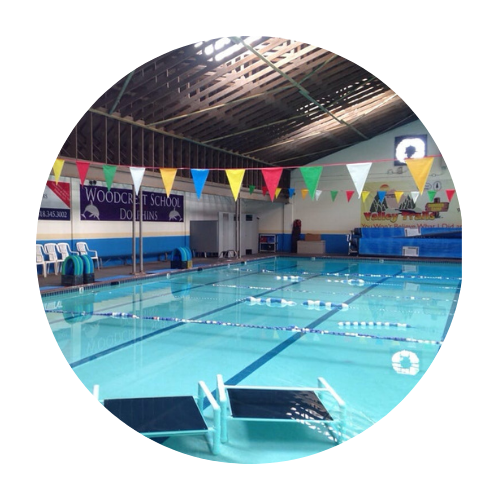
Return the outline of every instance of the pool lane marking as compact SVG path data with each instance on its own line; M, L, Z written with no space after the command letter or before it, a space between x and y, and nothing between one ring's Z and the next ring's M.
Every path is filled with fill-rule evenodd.
M215 314L228 308L233 307L241 303L242 301L240 300L200 314L189 319L188 321L176 323L150 333L122 343L86 357L69 364L73 368L94 360L117 351L124 348L129 347L139 342L149 339L154 336L158 335L189 323L189 321L197 320L202 318L205 316ZM291 282L280 288L288 287L296 283ZM269 292L264 292L258 295L263 295ZM92 313L88 314L92 316Z
M458 284L455 290L454 301L453 299L452 303L445 326L444 325L443 333L441 337L441 338L442 343L445 339L448 331L451 325L452 320L453 320L457 305L458 305L458 300L461 289L461 283L458 283Z
M189 290L194 290L201 287L208 286L213 286L217 284L222 282L229 281L240 278L242 274L238 274L240 275L230 277L215 281L196 285L190 287ZM149 301L163 296L170 295L174 295L183 291L187 289L185 287L181 287L175 291L171 288L168 293L164 293L143 299L143 301ZM258 271L245 273L244 276L249 276L257 274L261 274L261 270L256 270ZM133 300L128 302L123 302L115 307L121 307L132 304ZM290 269L297 267L298 263L292 266L287 266L282 268L283 270ZM53 324L64 321L63 319L53 322ZM45 310L45 312L56 312L54 311L49 311ZM137 286L137 282L135 284L131 286Z
M242 381L262 366L305 335L305 333L301 331L290 337L243 369L225 382L228 385L236 385ZM340 311L342 308L336 308L323 315L305 327L305 329L313 329L324 321ZM378 282L364 289L357 294L346 301L347 305L361 297L370 290L386 280L390 279L390 277L385 277ZM393 276L396 276L401 273L397 273Z
M104 350L95 353L69 364L71 368L79 366L102 357L138 343L165 332L186 324L190 321L200 319L209 314L213 314L235 306L241 303L241 299L237 301L200 314L186 321L182 321L166 327L130 340ZM71 313L71 311L49 310L47 312ZM285 284L280 288L283 288L296 284L293 282ZM193 288L210 285L210 283L206 283L202 285L197 285ZM80 316L82 315L76 312L75 316ZM223 280L213 282L217 283L225 280Z

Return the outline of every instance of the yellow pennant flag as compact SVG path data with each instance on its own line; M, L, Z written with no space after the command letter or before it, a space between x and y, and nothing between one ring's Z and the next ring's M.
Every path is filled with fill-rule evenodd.
M395 191L394 194L397 202L399 203L399 202L401 198L404 193L403 191Z
M57 159L54 163L53 168L53 172L55 176L56 184L58 184L59 178L63 168L64 162L65 161L61 159Z
M276 188L275 193L275 199L278 198L279 195L282 189L283 188L278 188L280 187Z
M176 175L177 169L173 168L159 168L164 185L168 198L170 194L173 184Z
M234 199L236 201L238 197L242 182L245 171L245 169L226 169L225 171L229 182Z
M302 189L301 192L303 200L307 195L309 191L307 190L309 189Z
M419 190L420 194L422 194L429 174L432 167L433 162L434 158L411 159L409 158L405 160L408 167Z
M362 196L362 201L365 202L367 198L370 193L369 191L362 191L361 198Z

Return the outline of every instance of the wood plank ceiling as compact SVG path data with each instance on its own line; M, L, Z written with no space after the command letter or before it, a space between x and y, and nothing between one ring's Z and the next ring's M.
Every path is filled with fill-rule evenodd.
M205 41L177 49L148 62L126 75L98 99L71 133L61 151L61 156L83 158L94 161L164 166L189 166L196 168L247 166L301 166L417 119L414 113L384 82L349 60L323 49L297 41L268 37L233 37ZM185 143L190 145L186 155Z

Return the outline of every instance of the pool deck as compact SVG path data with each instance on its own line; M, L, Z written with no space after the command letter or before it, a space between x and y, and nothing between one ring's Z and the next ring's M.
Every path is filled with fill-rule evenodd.
M153 275L180 272L186 271L183 269L172 269L170 261L143 262L143 272L140 272L140 267L137 263L135 274L132 264L103 267L99 269L95 268L94 273L95 284L117 281L122 281L138 279ZM193 269L200 268L206 268L215 266L241 262L263 258L268 258L277 255L283 256L291 254L263 253L239 258L196 257L192 259ZM45 278L41 273L39 268L38 280L39 288L41 293L52 293L73 288L69 286L63 286L61 283L61 274L54 274L52 265L49 272ZM77 287L87 285L77 285Z
M141 274L139 264L136 265L136 271L134 274L132 264L112 266L106 266L99 269L95 269L94 273L95 283L88 285L77 285L76 287L82 286L89 286L109 283L113 281L120 281L135 280L154 275L181 272L187 271L183 269L172 269L170 261L153 261L143 263L143 271ZM402 260L401 257L360 256L356 255L353 256L329 254L317 255L319 254L303 254L276 252L278 253L262 253L242 256L241 258L196 257L192 260L193 269L206 268L228 264L231 264L276 256L287 257L297 257L340 258L358 260L356 259L391 260ZM40 268L38 268L38 282L41 295L42 294L66 291L75 287L65 286L61 285L61 274L55 275L51 266L50 271L45 278L40 273ZM420 261L461 262L461 259L427 259L403 258L403 260Z

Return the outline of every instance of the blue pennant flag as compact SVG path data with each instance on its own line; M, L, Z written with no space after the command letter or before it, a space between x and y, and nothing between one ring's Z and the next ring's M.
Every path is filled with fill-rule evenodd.
M202 196L201 195L203 188L208 176L209 170L207 169L191 169L191 173L194 183L198 199Z
M380 201L382 203L385 197L386 193L385 191L378 191L379 202Z
M290 199L293 195L295 191L295 188L290 188L288 189L289 193L289 194Z

